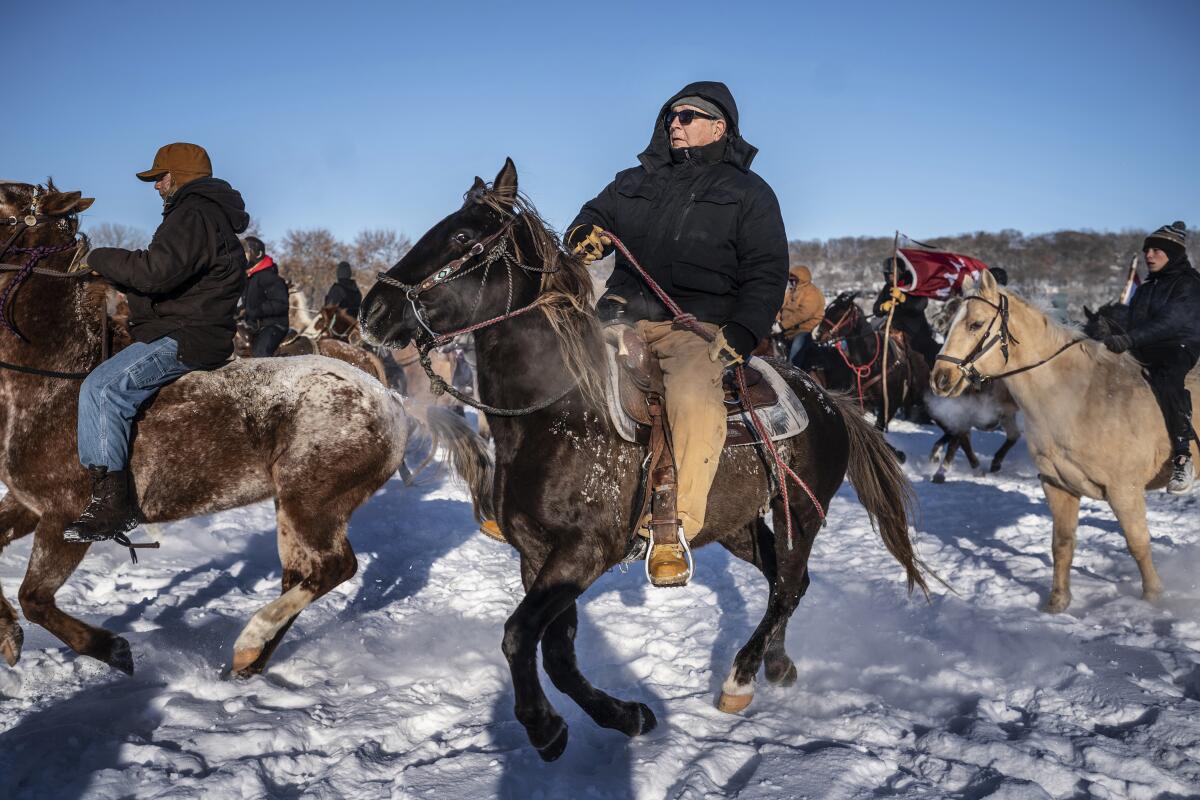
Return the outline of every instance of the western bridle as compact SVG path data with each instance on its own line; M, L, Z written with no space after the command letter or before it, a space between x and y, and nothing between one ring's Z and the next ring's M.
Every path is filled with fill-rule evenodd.
M88 250L86 239L75 239L62 245L23 247L15 246L17 239L27 231L48 223L56 221L65 228L72 214L39 214L39 190L35 185L27 215L0 218L0 226L13 226L14 230L0 249L0 260L9 253L23 255L25 260L21 264L0 263L0 272L12 272L16 273L0 293L0 324L23 342L29 342L12 321L12 305L19 287L33 274L66 279L81 279L89 277L90 271L75 268ZM48 370L0 361L0 368L27 374L72 380L81 380L87 377L88 372L64 372ZM72 248L76 251L66 272L36 267L42 260ZM107 330L102 335L104 343L104 358L107 358ZM106 307L101 313L107 327Z
M996 303L978 295L964 296L964 302L974 301L981 302L996 310L983 334L966 356L959 358L939 353L935 359L955 365L974 388L982 388L987 382L1013 376L1029 371L1047 363L1074 345L1086 340L1086 337L1072 339L1046 358L1026 366L991 375L983 375L975 365L987 353L999 344L1006 365L1010 355L1010 345L1021 344L1011 332L1009 325L1009 297L1001 292Z
M558 271L558 267L548 268L536 267L523 263L509 250L513 240L512 232L520 216L513 213L497 232L473 243L464 255L447 263L419 283L407 284L383 272L378 273L377 281L403 291L419 323L427 335L418 336L417 346L420 362L430 381L434 395L445 393L461 402L486 413L509 417L521 416L542 410L560 401L577 385L571 381L563 391L527 407L508 409L485 404L457 390L434 371L429 353L434 349L449 343L459 336L489 327L532 311L542 305L540 297L516 309L512 308L514 292L513 268L531 273L550 274ZM504 313L450 332L439 333L429 324L421 295L482 268L483 274L469 317L473 317L480 307L492 267L497 262L504 263L507 279L507 299Z

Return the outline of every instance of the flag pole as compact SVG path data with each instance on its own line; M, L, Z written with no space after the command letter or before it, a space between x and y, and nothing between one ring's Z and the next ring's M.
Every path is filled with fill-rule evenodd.
M1128 305L1129 299L1129 293L1136 275L1137 269L1137 255L1135 254L1132 258L1126 281L1118 302L1123 305Z
M889 406L888 379L887 381L889 347L891 326L897 300L892 296L885 328L882 356L883 419L881 423L881 429L886 430ZM894 238L891 285L894 291L898 284L898 229L896 229Z

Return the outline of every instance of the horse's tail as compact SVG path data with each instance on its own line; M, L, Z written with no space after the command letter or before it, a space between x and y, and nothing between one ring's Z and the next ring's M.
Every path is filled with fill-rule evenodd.
M439 406L426 406L424 410L424 420L432 437L431 454L440 446L445 448L454 472L466 483L472 499L473 512L477 521L495 518L492 496L494 477L494 460L486 441L476 433L462 416L447 408Z
M848 477L886 548L905 569L909 593L919 586L928 599L929 592L924 573L933 574L915 553L909 534L909 523L914 515L916 500L912 487L881 434L865 420L857 406L837 395L827 394L835 402L845 424L849 441Z

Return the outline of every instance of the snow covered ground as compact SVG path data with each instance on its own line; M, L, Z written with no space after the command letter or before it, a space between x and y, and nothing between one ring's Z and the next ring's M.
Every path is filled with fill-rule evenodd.
M583 599L579 640L580 664L598 686L652 707L660 727L638 740L600 729L547 683L547 691L570 726L571 741L562 760L543 765L513 717L509 677L500 650L501 626L522 593L512 552L475 533L463 491L441 476L413 489L393 480L353 518L350 535L361 561L357 577L303 613L264 676L243 683L220 680L235 636L253 611L277 595L279 575L270 504L168 526L163 550L146 552L135 567L118 547L97 547L59 596L62 608L126 635L134 649L137 674L131 679L71 653L41 628L27 625L24 655L15 670L0 666L0 798L424 798L916 798L1172 798L1200 796L1200 497L1150 497L1154 556L1168 590L1161 608L1141 602L1137 571L1106 505L1084 501L1069 613L1053 617L1038 612L1050 582L1050 520L1024 446L1014 451L1002 476L973 476L961 466L944 486L930 484L922 457L934 441L931 430L900 423L891 439L905 448L923 512L916 531L919 551L959 592L938 592L931 604L905 597L901 570L886 554L847 485L838 496L812 558L813 583L788 632L800 679L790 690L763 685L743 716L724 715L712 706L734 655L761 616L766 594L762 577L718 548L698 553L698 578L686 589L651 591L639 570L609 573ZM0 581L13 599L29 552L27 539L0 556ZM976 444L990 455L1001 437L977 433Z

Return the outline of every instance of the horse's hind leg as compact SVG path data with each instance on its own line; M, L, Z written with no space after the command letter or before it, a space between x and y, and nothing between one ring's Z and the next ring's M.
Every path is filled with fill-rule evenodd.
M774 583L777 567L774 549L774 535L761 518L756 518L755 522L748 526L741 535L722 540L721 544L732 554L756 566L763 574L770 585ZM785 619L775 635L769 641L764 657L764 672L768 682L774 685L793 686L797 676L795 664L787 654L785 646L787 619ZM808 583L807 572L803 581L806 590Z
M19 600L26 619L42 626L55 635L77 653L95 658L127 674L133 674L133 661L128 642L107 630L89 625L68 615L56 607L54 597L57 591L72 574L87 552L89 545L63 542L62 535L69 519L44 516L38 522L28 568L19 592Z
M979 469L980 464L979 459L973 448L971 440L970 429L958 436L960 446L973 470Z
M1021 434L1020 429L1016 422L1015 415L1005 417L1002 422L1006 435L1006 440L996 452L993 456L990 466L990 472L995 473L1001 470L1003 461L1007 454L1018 441Z
M543 666L554 685L575 702L601 727L617 730L630 736L647 733L657 725L656 718L646 705L636 702L621 701L594 687L580 671L577 664L574 643L578 622L577 606L573 603L547 627L542 640Z
M0 503L0 552L10 543L32 533L38 522L38 515L19 503L10 493ZM0 654L10 666L15 665L19 659L23 643L23 633L18 621L15 610L0 590Z
M281 596L256 612L235 641L232 671L235 675L246 676L262 672L274 651L300 612L317 599L355 574L358 562L346 537L347 517L330 513L305 513L303 503L295 500L280 501L277 517L279 550L283 571Z
M820 523L814 514L805 514L802 520L797 512L798 504L811 502L794 492L790 499L796 540L791 551L787 549L785 529L787 524L780 500L773 501L775 534L769 534L764 523L759 523L755 534L760 540L765 537L773 546L759 549L765 553L768 549L774 554L775 566L772 576L768 559L763 556L764 570L770 584L770 593L764 617L748 641L735 657L733 667L722 687L718 708L729 713L737 713L745 709L753 699L756 675L768 651L773 651L771 671L781 683L787 683L795 668L783 647L786 624L808 587L807 560Z
M1108 501L1123 531L1129 551L1135 560L1141 574L1144 600L1156 602L1160 599L1163 589L1163 585L1152 562L1151 549L1151 541L1146 519L1145 493L1141 487L1108 488Z
M565 749L568 737L567 726L546 697L538 677L536 658L538 644L550 625L575 602L585 589L593 583L608 565L594 547L583 545L584 537L553 549L541 567L534 566L523 553L522 571L527 588L526 595L506 622L502 648L510 667L515 695L515 715L525 728L530 741L545 761L556 760Z

